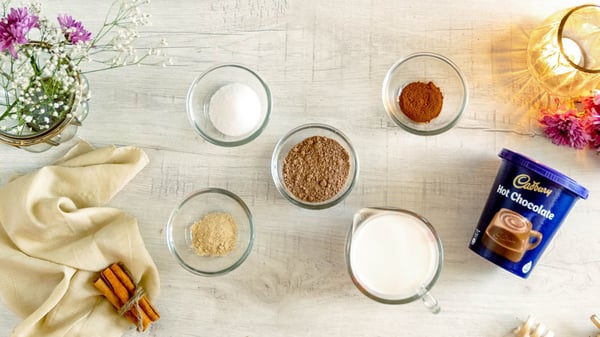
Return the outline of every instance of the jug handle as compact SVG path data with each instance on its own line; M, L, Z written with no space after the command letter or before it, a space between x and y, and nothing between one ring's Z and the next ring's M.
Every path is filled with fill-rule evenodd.
M435 297L428 291L424 288L423 287L419 289L419 295L422 299L423 303L428 310L434 314L438 314L441 310L439 303Z

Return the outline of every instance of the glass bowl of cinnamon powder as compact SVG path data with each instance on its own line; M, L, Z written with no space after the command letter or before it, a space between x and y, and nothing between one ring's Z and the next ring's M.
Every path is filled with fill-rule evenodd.
M422 52L410 55L394 64L388 71L383 81L382 98L384 107L389 117L399 126L412 133L420 135L434 135L442 133L452 128L459 120L467 105L468 99L468 87L464 76L456 64L444 56L438 54Z
M326 124L310 123L295 128L282 137L274 149L271 162L271 172L276 187L282 196L295 205L309 209L323 209L331 207L342 201L351 191L357 179L359 168L358 156L348 137L339 130Z
M193 193L188 196L174 208L167 223L166 234L168 248L179 264L187 270L195 274L205 276L216 276L228 273L240 266L247 258L252 248L254 237L254 226L251 212L242 199L230 191L218 188L207 188Z

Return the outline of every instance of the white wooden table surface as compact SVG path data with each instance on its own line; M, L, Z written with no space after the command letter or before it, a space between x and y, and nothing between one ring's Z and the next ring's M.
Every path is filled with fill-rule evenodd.
M162 292L156 304L162 315L147 336L455 336L502 337L531 313L562 337L595 336L596 330L587 317L600 311L600 157L592 152L557 147L541 135L534 118L541 91L526 72L525 53L529 31L554 11L582 3L574 0L489 1L317 0L155 0L148 8L154 25L145 28L142 36L149 39L167 38L175 66L130 68L89 75L93 95L90 115L77 135L96 146L112 144L141 146L150 157L150 164L109 204L137 216L145 242L160 271ZM500 162L497 154L504 146L532 157L574 178L590 190L590 199L578 202L528 280L518 279L472 253L467 247ZM433 291L443 307L440 315L431 315L419 302L400 306L381 305L365 297L351 284L344 261L344 240L354 212L364 206L398 206L421 213L435 225L446 249L442 274ZM255 246L243 266L224 277L204 278L185 272L168 252L165 239L165 225L172 208L190 192L210 186L226 188L241 196L253 211L256 227ZM268 169L274 144L287 130L307 122L330 123L347 134L357 149L361 165L357 186L344 202L328 210L310 211L293 206L277 193ZM425 137L412 135L393 125L383 110L380 91L385 71L398 59L416 51L440 52L453 60L465 72L470 88L470 103L458 126L443 135ZM220 148L205 141L190 128L185 111L185 95L194 77L213 65L225 62L243 63L258 71L270 85L274 98L273 115L264 133L252 143L236 148ZM61 156L70 145L65 145L38 155L5 146L0 147L0 183L6 182L10 176L38 168ZM46 13L68 13L90 25L98 23L110 2L63 0L44 3ZM20 319L0 304L0 335L7 336Z

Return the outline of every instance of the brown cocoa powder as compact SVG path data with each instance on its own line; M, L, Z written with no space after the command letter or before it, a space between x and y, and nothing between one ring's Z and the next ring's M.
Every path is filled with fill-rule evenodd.
M443 101L443 96L441 90L432 82L425 83L423 82L412 82L403 88L399 98L399 103L401 111L409 118L414 121L420 123L426 123L439 116L442 109Z
M336 140L322 136L312 136L295 145L288 153L283 164L283 178L286 188L296 197L301 200L314 203L327 201L339 193L345 185L348 178L350 169L349 154Z

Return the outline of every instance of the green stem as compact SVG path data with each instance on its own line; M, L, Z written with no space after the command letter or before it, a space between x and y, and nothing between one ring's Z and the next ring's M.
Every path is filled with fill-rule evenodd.
M6 109L2 115L0 115L0 120L2 120L8 116L8 115L16 104L16 100L10 104Z
M38 65L33 54L29 55L30 62L35 75L37 76L41 75L41 70L40 70Z

